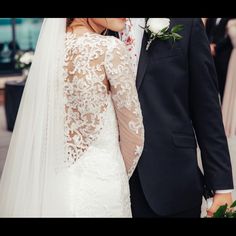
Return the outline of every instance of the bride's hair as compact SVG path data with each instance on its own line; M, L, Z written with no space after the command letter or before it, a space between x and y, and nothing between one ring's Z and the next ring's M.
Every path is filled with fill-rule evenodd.
M76 18L67 18L66 25L67 28L70 27L70 26L74 20ZM88 19L87 18L87 22L90 27L90 25Z
M66 25L68 27L69 27L75 18L67 18Z

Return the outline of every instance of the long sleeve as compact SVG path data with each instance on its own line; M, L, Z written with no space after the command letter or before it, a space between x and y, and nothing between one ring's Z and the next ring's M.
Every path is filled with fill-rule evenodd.
M230 157L222 119L221 109L218 96L216 72L214 67L214 63L210 53L209 44L206 36L204 27L200 19L195 19L192 28L192 33L190 41L190 52L189 56L190 74L191 77L190 82L190 104L193 123L200 148L206 183L207 186L212 190L219 190L232 189L233 187L232 171Z
M142 152L144 143L144 130L141 110L135 83L135 78L134 74L132 70L128 51L122 43L118 39L114 39L114 40L107 50L105 61L105 68L107 76L111 86L111 94L115 109L118 122L119 131L120 139L120 144L121 152L123 156L125 165L127 170L128 176L130 178L137 164Z

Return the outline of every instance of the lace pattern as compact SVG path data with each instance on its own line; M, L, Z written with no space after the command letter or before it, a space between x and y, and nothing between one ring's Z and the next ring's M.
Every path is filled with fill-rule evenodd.
M71 33L67 33L66 42L66 53L64 69L64 82L65 114L65 132L66 154L67 158L65 161L68 165L72 165L85 153L95 140L97 140L101 131L104 127L104 117L106 113L108 104L108 97L111 94L117 118L120 137L120 146L126 167L129 176L131 176L141 154L144 140L144 131L142 121L142 116L135 84L135 78L132 70L128 52L122 42L113 37L107 37L91 33L87 33L79 37ZM107 84L108 80L111 87L109 92Z
M131 176L137 164L142 152L143 148L144 136L144 132L142 116L136 88L135 83L135 75L130 60L130 56L125 46L122 42L117 39L115 39L108 49L105 60L105 65L106 71L110 84L111 84L112 98L113 99L119 125L120 141L121 153L122 151L129 178Z
M107 103L107 91L103 81L105 77L104 73L101 73L103 65L102 58L104 52L101 48L101 41L94 41L91 36L91 40L87 41L88 35L79 39L72 34L68 33L66 43L65 76L65 84L64 95L66 99L65 110L66 115L65 120L66 127L65 128L67 159L66 161L70 164L74 164L77 160L88 148L92 142L96 140L103 126L104 119L104 115L106 111Z

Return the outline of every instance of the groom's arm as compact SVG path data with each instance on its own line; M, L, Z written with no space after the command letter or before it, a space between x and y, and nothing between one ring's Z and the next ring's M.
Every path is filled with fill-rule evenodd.
M206 184L208 188L214 191L219 190L233 189L233 182L231 165L228 147L222 120L222 117L218 94L216 73L213 60L210 51L209 43L206 35L204 26L201 19L194 19L192 25L192 29L190 38L189 53L190 88L190 105L193 123L200 148Z

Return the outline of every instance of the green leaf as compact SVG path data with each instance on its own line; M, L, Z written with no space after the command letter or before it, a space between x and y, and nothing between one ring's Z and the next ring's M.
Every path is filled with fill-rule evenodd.
M224 218L227 208L227 204L224 205L219 207L217 211L213 214L213 218Z
M232 218L236 218L236 212L233 212L232 214Z
M231 211L226 211L224 218L233 218L232 213Z
M180 31L184 29L184 26L180 24L176 25L171 29L171 32L175 33Z
M163 35L158 37L160 38L158 39L163 40L167 40L171 38L169 35Z
M168 29L168 27L163 28L160 32L161 33L165 33Z
M236 207L236 201L234 201L232 205L229 207L232 208Z
M182 37L182 36L176 33L172 33L173 37L178 40L183 38Z

